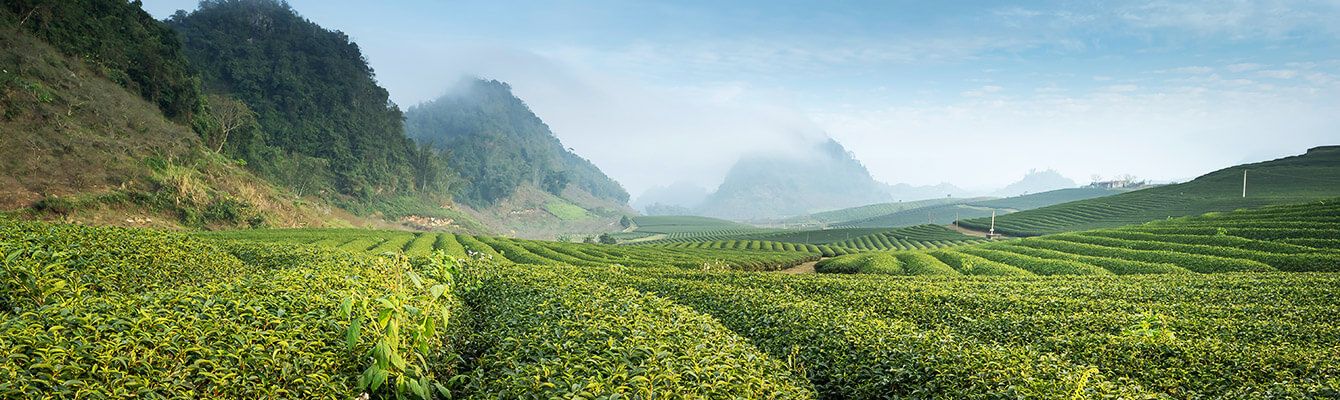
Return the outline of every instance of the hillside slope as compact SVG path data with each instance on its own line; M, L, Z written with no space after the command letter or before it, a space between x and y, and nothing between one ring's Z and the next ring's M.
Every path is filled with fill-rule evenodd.
M433 213L448 196L451 180L441 156L427 148L420 148L404 135L401 109L389 100L389 93L375 81L374 74L356 43L342 32L329 30L302 17L286 3L274 0L214 0L201 2L199 9L189 13L180 12L166 20L179 34L192 66L200 71L205 90L219 96L220 105L242 101L241 114L252 114L258 129L239 129L233 135L216 140L223 153L247 161L247 167L301 195L313 194L359 213L407 214L403 206L415 199L425 202L413 213Z
M325 217L309 206L280 195L274 187L235 163L206 150L195 132L168 119L159 106L107 78L104 65L62 55L58 49L7 23L0 25L0 63L6 66L0 74L0 210L20 210L19 216L114 225L169 228L284 226L321 226ZM12 21L4 11L0 21Z
M1156 187L1118 195L1060 204L998 217L995 223L995 231L1014 236L1035 236L1044 234L1114 227L1176 217L1309 201L1340 196L1340 146L1323 146L1309 149L1305 154L1257 163L1234 166L1209 173L1186 183ZM989 218L960 221L961 226L984 230L990 226ZM1242 197L1244 170L1247 178L1246 197Z

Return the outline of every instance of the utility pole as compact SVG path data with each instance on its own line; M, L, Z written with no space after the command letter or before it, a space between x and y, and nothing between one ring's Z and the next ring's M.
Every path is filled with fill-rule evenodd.
M1242 196L1244 199L1246 196L1246 186L1247 180L1246 175L1247 171L1248 170L1244 169L1243 174Z
M994 236L994 221L996 214L996 212L993 208L992 213L990 228L988 233L987 238L990 239Z

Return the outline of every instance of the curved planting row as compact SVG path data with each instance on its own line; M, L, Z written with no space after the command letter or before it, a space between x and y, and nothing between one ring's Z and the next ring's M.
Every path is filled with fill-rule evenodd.
M1104 392L1125 391L1124 398L1323 398L1340 394L1340 384L1333 376L1340 368L1340 328L1331 323L1335 304L1340 304L1339 277L1328 274L1281 274L1177 275L1141 277L1031 277L980 279L913 279L867 276L732 274L693 274L675 271L647 269L621 275L592 277L658 293L712 315L775 355L792 354L805 365L822 398L878 398L921 390L946 398L1009 397L995 390L1022 390L1011 395L1028 398L1102 398ZM1080 370L1090 374L1086 384L1074 380ZM913 343L906 353L892 350ZM974 370L964 365L993 365ZM1009 377L993 374L1010 370Z
M779 359L769 357L713 319L659 297L573 277L572 271L563 269L482 266L476 269L478 283L463 296L480 317L476 329L485 344L466 389L468 395L486 398L653 398L670 393L682 398L812 399L808 383L793 377Z
M787 360L793 375L806 376L822 399L934 398L1094 398L1123 395L1132 399L1146 394L1138 385L1122 384L1089 363L1070 360L1061 354L1032 347L1003 345L959 334L943 327L970 323L950 313L941 314L941 328L930 329L891 315L880 315L870 302L845 302L832 295L808 293L801 290L829 291L821 286L844 281L823 278L827 275L787 276L756 274L704 274L645 269L615 275L596 269L577 269L566 271L592 280L653 293L712 316L772 356ZM831 292L848 292L851 297L880 296L878 291L892 288L836 287ZM917 280L909 282L917 286L957 280ZM879 282L870 276L857 276L864 282Z
M930 254L964 274L967 266L984 266L993 272L1001 271L1001 264L1039 275L1054 275L1253 272L1285 271L1292 272L1340 272L1340 223L1328 221L1340 220L1340 209L1332 200L1226 213L1213 213L1199 217L1188 217L1114 229L1055 234L1012 241L961 247ZM1253 226L1252 218L1265 219Z

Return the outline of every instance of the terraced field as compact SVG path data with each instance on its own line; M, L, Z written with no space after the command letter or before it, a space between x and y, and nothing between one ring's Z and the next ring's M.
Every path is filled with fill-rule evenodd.
M707 244L693 247L623 246L555 242L443 233L413 233L397 231L373 231L354 229L285 229L281 230L245 230L201 233L197 234L201 238L295 244L310 244L375 255L387 252L401 252L408 256L425 256L439 250L456 259L469 258L476 254L488 256L500 262L534 265L551 265L555 264L600 267L615 265L632 266L674 266L686 268L725 268L745 270L776 270L815 260L821 257L847 253L852 250L819 246L808 246L757 241L731 242L729 246Z
M901 202L882 203L817 213L785 219L781 223L788 226L801 227L810 227L849 224L848 222L873 218L910 210L928 207L950 205L991 199L980 197L978 198L955 198L935 199Z
M1209 212L1223 212L1318 200L1340 196L1340 145L1311 148L1305 154L1281 159L1232 167L1210 173L1185 183L1158 187L1112 196L1072 202L999 216L995 220L995 231L1012 236L1036 236L1045 234L1109 228L1177 217L1199 215ZM991 225L988 217L961 221L959 225L984 232ZM1243 171L1247 173L1247 196L1242 197Z
M1018 240L959 247L926 253L959 273L969 275L1081 275L1250 272L1340 272L1340 199L1267 207L1260 209L1173 219L1120 228L1048 235ZM869 270L897 270L891 267L861 267L862 262L838 258L826 262L857 264L834 272L859 272ZM870 259L869 264L899 264L881 259Z

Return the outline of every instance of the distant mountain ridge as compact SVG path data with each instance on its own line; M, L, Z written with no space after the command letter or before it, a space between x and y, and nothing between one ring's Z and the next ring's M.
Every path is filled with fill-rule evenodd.
M1076 182L1063 176L1058 172L1052 169L1040 170L1032 169L1020 180L1010 184L990 194L991 196L1002 197L1007 197L1016 196L1033 193L1041 193L1059 189L1074 188L1078 186Z
M735 220L744 220L782 217L890 201L884 184L873 179L864 165L834 139L828 139L816 145L807 156L752 155L743 157L733 166L721 185L696 210L698 215Z

